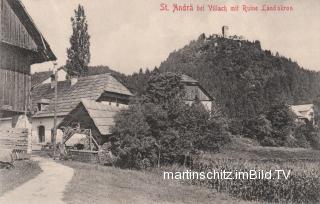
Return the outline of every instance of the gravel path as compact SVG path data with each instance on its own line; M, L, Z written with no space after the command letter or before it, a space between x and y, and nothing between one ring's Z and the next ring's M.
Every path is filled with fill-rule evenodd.
M73 169L53 161L52 159L46 158L34 157L31 159L38 161L42 171L37 177L6 193L0 198L0 204L10 204L8 203L17 204L63 204L66 203L62 201L64 191L66 186L71 179L74 173Z

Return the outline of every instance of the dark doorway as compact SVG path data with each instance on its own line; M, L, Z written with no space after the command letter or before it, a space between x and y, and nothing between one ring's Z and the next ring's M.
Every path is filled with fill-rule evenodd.
M38 130L39 143L41 143L45 142L45 127L44 126L40 126L39 125Z

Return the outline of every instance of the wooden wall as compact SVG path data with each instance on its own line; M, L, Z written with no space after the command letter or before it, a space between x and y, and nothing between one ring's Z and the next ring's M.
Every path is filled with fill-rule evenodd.
M34 41L27 31L26 29L9 5L7 1L8 0L0 0L0 12L1 16L0 25L1 23L0 30L0 41L13 45L30 50L35 50L38 48L37 47Z
M30 109L30 98L31 80L31 76L26 74L21 73L3 69L0 69L0 110L8 110L20 112L23 111Z
M37 47L34 41L20 20L10 6L7 0L0 0L0 118L2 110L11 111L18 113L30 110L30 94L31 84L30 67L36 52Z
M193 101L195 98L195 96L196 98L197 96L200 101L210 101L210 98L198 87L200 86L194 85L187 85L185 86L186 96L185 94L185 99L189 101Z
M26 74L30 74L30 69L32 60L33 52L16 47L5 44L4 44L0 42L0 69L5 69L22 73Z

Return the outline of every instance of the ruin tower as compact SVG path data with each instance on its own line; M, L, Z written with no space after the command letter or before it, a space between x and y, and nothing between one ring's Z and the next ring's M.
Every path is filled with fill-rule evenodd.
M222 34L224 38L227 38L228 37L228 33L229 27L227 26L223 26L222 29Z

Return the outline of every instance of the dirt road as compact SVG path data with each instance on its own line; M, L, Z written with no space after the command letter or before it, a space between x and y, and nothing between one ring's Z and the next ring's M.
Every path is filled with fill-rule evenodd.
M49 204L65 204L62 200L63 196L63 192L66 186L71 179L74 173L73 169L71 168L55 162L51 159L37 157L33 157L33 159L39 161L39 164L43 172L33 179L16 188L15 189L4 194L0 199L0 204Z

